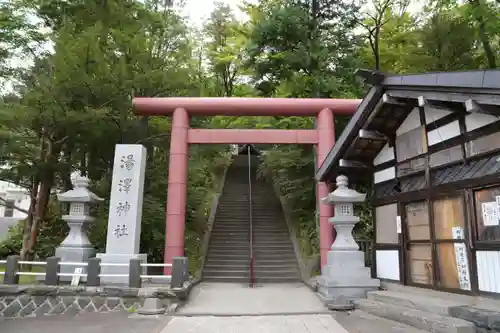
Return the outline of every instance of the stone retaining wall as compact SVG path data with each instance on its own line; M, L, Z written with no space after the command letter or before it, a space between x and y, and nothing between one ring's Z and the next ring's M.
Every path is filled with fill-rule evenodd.
M66 313L71 314L77 314L83 312L106 312L124 310L134 312L139 309L147 298L160 298L167 309L185 298L189 289L189 284L175 291L168 288L137 288L115 287L81 287L35 285L31 286L7 285L0 285L0 317L11 318L40 316Z

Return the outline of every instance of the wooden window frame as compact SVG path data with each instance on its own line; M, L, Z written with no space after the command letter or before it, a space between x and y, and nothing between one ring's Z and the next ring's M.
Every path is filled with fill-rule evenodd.
M476 212L477 211L475 193L477 191L487 190L491 188L500 188L500 181L496 184L492 184L484 186L478 186L468 189L467 190L470 202L470 210L471 232L472 230L471 239L471 246L477 251L500 251L500 240L486 241L478 239L478 218Z

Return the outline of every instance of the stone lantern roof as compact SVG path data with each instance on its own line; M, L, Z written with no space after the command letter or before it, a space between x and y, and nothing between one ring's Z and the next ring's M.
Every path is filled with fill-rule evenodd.
M353 203L364 202L367 194L360 193L353 189L347 188L348 182L348 177L341 175L336 178L337 189L329 194L327 197L321 199L323 203L327 204L344 203Z
M102 201L104 200L89 190L88 188L90 181L88 178L80 175L72 175L71 179L73 187L73 189L63 193L57 195L59 201L64 202L73 202L88 203Z

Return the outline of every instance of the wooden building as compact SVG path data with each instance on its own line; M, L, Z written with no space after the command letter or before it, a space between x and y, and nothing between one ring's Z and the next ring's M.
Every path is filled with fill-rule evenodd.
M419 74L415 75L384 75L377 72L359 71L371 88L316 175L318 180L332 182L339 173L348 176L351 183L364 180L373 182L372 200L374 223L373 277L409 285L473 295L493 293L500 294L500 69L475 71Z

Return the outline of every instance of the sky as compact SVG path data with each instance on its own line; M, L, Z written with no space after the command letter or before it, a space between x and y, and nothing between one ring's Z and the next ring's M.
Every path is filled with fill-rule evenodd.
M208 17L214 8L215 7L214 3L219 2L227 4L233 9L235 14L237 18L244 18L246 14L244 14L239 10L238 5L242 4L243 0L185 0L186 3L182 11L181 11L183 15L187 16L189 21L195 25L201 26ZM255 3L257 0L246 0L250 3Z

